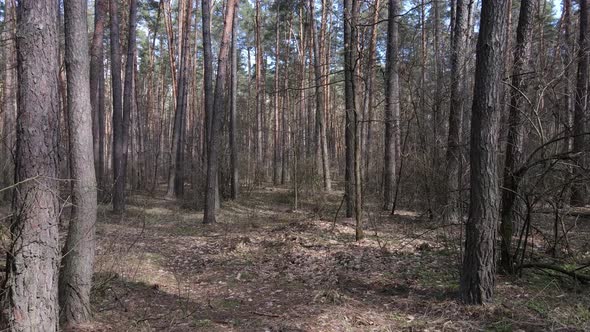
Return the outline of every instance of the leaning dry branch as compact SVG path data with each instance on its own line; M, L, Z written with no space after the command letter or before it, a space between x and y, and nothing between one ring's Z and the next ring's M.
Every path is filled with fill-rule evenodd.
M531 263L529 264L524 264L519 267L519 269L532 268L543 269L555 271L569 276L578 281L585 284L590 283L590 275L581 274L577 272L579 269L572 270L568 270L554 265L543 263Z

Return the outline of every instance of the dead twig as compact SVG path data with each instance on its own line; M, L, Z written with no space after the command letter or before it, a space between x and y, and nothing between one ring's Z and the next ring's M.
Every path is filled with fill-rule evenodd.
M283 316L281 315L279 315L266 313L255 311L251 311L252 314L268 317L279 318Z

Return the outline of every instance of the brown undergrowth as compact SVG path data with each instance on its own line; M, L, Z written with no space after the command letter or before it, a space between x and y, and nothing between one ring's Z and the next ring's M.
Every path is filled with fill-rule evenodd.
M291 205L291 192L284 188L265 188L253 191L237 201L224 203L216 225L201 225L202 212L187 208L190 204L141 195L130 196L127 212L122 216L111 215L109 206L99 208L98 249L93 300L97 330L112 331L581 331L590 329L590 300L587 287L550 271L525 270L522 278L498 277L496 302L482 307L465 307L457 301L461 227L438 225L408 211L401 211L393 218L369 207L365 222L367 239L354 242L354 221L340 216L334 225L334 214L338 207L341 193L302 195L301 208L293 212ZM580 246L587 245L584 228L579 225L576 234Z

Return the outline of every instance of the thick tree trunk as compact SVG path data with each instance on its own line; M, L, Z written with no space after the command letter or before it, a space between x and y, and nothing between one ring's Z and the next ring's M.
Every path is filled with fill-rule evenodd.
M582 157L577 155L585 149L585 136L584 136L587 107L588 97L588 75L590 58L589 53L590 48L589 27L589 9L587 0L580 0L579 48L578 55L578 68L575 99L573 130L573 144L572 153L575 154L574 160L577 166L574 172L574 176L579 176L582 172L579 168L584 166L584 162ZM582 206L586 203L584 185L580 184L580 179L576 179L572 187L571 204L575 206Z
M4 62L3 82L2 117L3 122L0 149L0 156L3 160L0 164L0 189L11 186L14 180L14 152L16 136L16 123L17 93L16 68L17 64L16 57L16 7L15 0L6 0L5 4L4 25L2 34ZM12 198L12 190L6 190L0 195L0 199L9 202Z
M104 156L104 74L103 66L104 54L103 40L104 38L104 30L108 5L108 0L95 0L95 6L94 29L91 49L90 72L90 86L92 113L93 124L92 122L94 160L98 187L102 189L105 163Z
M214 99L214 105L212 117L212 128L210 140L208 147L207 174L207 179L204 215L203 223L216 223L216 210L219 198L216 191L218 168L219 161L218 161L221 136L221 123L224 116L225 93L227 78L227 65L229 58L229 52L231 44L231 37L233 26L234 13L237 6L237 0L228 0L225 14L224 25L219 54Z
M517 41L514 53L514 62L510 95L507 144L505 156L502 197L502 206L500 230L501 238L501 269L509 273L513 273L513 264L511 244L513 233L513 227L518 207L523 205L518 203L517 198L519 190L520 174L515 173L523 162L523 150L526 137L525 127L526 111L526 93L528 89L529 72L530 68L529 64L531 52L534 15L537 5L537 0L521 0L519 18L517 30Z
M400 105L399 98L399 76L398 69L399 65L398 52L398 42L399 36L397 16L399 9L399 4L397 0L389 0L388 25L388 37L386 57L386 74L385 97L385 143L383 184L384 196L384 202L383 206L384 210L391 210L395 196L396 176L396 164L398 161L396 157L397 134L396 133L399 129L399 109Z
M470 153L471 169L470 204L469 219L466 226L465 255L463 262L460 289L462 301L468 304L480 304L492 301L495 279L495 243L500 203L497 164L497 143L499 130L500 106L500 96L503 62L504 58L506 13L508 0L487 0L482 3L482 8L476 56L476 71L471 126L471 149Z
M58 1L20 0L18 10L17 35L17 66L19 82L18 99L18 115L16 149L16 182L20 184L13 200L13 221L11 227L12 244L7 265L8 317L11 331L58 331L58 269L60 258L58 236L58 226L60 210L58 195L59 191L58 178L58 139L60 106L59 97Z
M110 23L111 63L112 95L112 131L113 139L112 156L113 178L113 193L112 197L113 209L115 213L121 213L124 209L125 204L124 161L125 152L124 151L124 131L123 116L122 93L121 68L121 52L119 28L118 0L110 0Z
M462 217L462 213L460 205L461 190L460 185L462 153L461 142L461 132L462 128L465 99L465 67L467 63L468 19L468 12L469 0L457 0L454 14L455 20L452 26L454 27L450 58L451 62L450 103L447 146L446 157L446 210L444 214L445 221L449 223L456 223L460 221Z
M70 138L70 162L72 182L72 211L66 243L64 249L63 268L60 280L59 297L63 321L69 326L74 327L91 319L90 293L92 282L95 247L95 228L97 208L97 198L95 172L93 158L92 114L89 75L89 54L87 38L87 0L65 0L64 5L65 27L65 57L67 76L67 102Z

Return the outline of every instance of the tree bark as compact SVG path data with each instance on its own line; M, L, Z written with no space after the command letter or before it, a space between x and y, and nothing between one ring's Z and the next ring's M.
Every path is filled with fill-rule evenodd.
M510 95L507 144L505 157L502 198L502 206L500 230L501 238L501 255L500 268L506 272L514 273L511 244L513 233L513 225L516 218L516 209L523 204L518 204L517 197L519 191L520 175L515 173L523 164L523 150L526 137L525 127L526 111L526 93L528 89L528 82L530 78L526 76L530 70L529 62L531 53L533 24L538 0L521 0L519 18L517 30L517 40L514 55L514 62Z
M65 0L64 5L65 27L65 57L67 76L67 102L70 138L70 172L72 179L72 211L67 239L63 252L63 268L60 280L59 298L61 306L62 318L66 326L74 327L91 319L90 289L91 290L95 252L95 228L97 208L96 182L93 158L92 113L89 74L89 51L87 39L87 2L83 0Z
M238 76L238 53L237 49L238 27L238 11L235 9L232 30L232 42L231 49L232 53L231 68L231 93L230 116L230 155L231 183L231 198L235 200L238 198L239 190L238 149L237 142L237 110Z
M184 7L185 12L182 31L183 35L181 35L182 45L180 56L180 70L177 74L177 84L176 107L174 119L173 134L170 170L169 172L167 197L171 198L175 197L177 198L182 196L184 192L184 167L183 163L184 145L183 132L185 125L187 103L186 96L188 88L187 75L189 72L188 66L189 40L190 20L191 22L190 8L192 8L192 0L184 0L178 4Z
M460 186L462 153L461 142L461 129L462 129L466 87L465 80L465 67L467 63L468 19L468 12L469 0L457 0L454 15L455 20L453 24L452 43L450 57L451 65L450 102L447 149L446 154L446 195L445 200L446 210L444 214L445 221L449 223L456 223L460 221L462 217L462 213L460 204L461 190Z
M256 80L255 84L256 88L256 142L255 146L256 154L256 163L255 172L257 173L261 172L260 167L263 167L263 142L262 138L263 132L263 121L262 121L264 109L264 95L263 86L264 82L262 66L263 68L263 53L260 29L261 29L260 10L261 5L260 0L256 0L255 9L255 24L256 46L256 56L255 60L256 74L255 72ZM258 181L258 177L256 174L255 177Z
M397 17L399 10L399 4L397 0L389 0L388 23L388 37L386 57L386 66L385 105L385 134L384 171L383 177L384 185L384 201L383 206L384 210L392 210L395 195L396 177L396 146L397 144L396 133L399 129L399 109L400 105L399 98L399 73L398 44L399 34Z
M17 30L17 68L19 81L18 98L18 114L16 148L16 183L20 183L13 202L13 222L11 226L12 245L9 252L7 265L8 317L11 331L58 331L58 269L60 258L59 252L58 227L60 209L58 197L59 188L58 181L58 139L60 106L59 95L58 1L21 0L18 7Z
M500 204L497 164L497 142L499 130L500 104L500 95L505 42L505 32L507 4L508 0L487 0L482 3L482 7L476 57L476 66L471 128L471 149L470 153L471 169L470 204L469 219L466 226L465 255L463 261L460 289L462 301L467 304L483 304L492 300L495 280L495 242Z
M2 136L0 137L1 145L0 155L4 161L0 165L0 169L2 172L0 179L0 188L8 187L13 184L14 178L14 152L16 136L17 89L16 74L17 61L16 60L16 5L14 0L6 0L5 4L4 25L2 36L4 61L3 84L3 92L2 105L3 119ZM0 199L9 202L12 198L12 190L5 190L0 197Z
M580 175L584 164L583 158L577 155L585 149L585 142L586 140L584 134L586 117L588 93L588 76L590 57L589 53L590 47L590 40L588 35L589 23L589 9L587 0L580 0L579 46L578 57L578 67L574 110L573 133L574 134L572 152L575 155L574 160L576 167L574 171L574 175ZM577 178L572 187L571 204L575 206L583 206L586 201L584 187Z
M121 52L119 28L118 0L110 0L110 21L111 57L112 101L112 133L113 139L112 156L113 178L113 193L112 197L113 211L120 214L124 209L125 204L124 163L124 133L122 95L121 66Z
M379 19L381 0L375 0L374 5L374 15L372 23L373 24L370 28L370 37L368 55L365 71L366 87L365 86L363 105L363 115L365 132L362 138L363 140L362 146L364 151L364 182L366 187L370 183L371 171L371 157L373 153L372 142L372 131L374 100L374 91L375 71L374 69L376 60L377 26Z
M213 60L211 44L211 34L210 11L210 0L201 0L202 10L202 27L203 49L203 57L204 75L203 82L205 125L205 145L202 151L207 154L211 131L211 116L213 112ZM207 158L205 155L205 162Z
M231 37L235 10L237 6L237 0L228 0L225 14L224 25L219 54L214 99L214 105L212 117L212 128L210 140L208 147L207 174L207 179L204 215L203 223L207 224L216 222L216 208L219 203L215 201L219 199L216 193L218 166L219 162L218 160L221 137L221 122L224 116L225 85L227 81L227 65L229 58L229 52L231 44Z
M274 120L273 141L274 145L273 156L273 183L276 185L280 183L280 165L281 161L280 152L280 120L279 116L280 112L280 91L279 93L280 85L279 81L280 67L280 51L281 53L280 44L280 27L279 23L280 17L280 5L277 5L276 11L275 34L275 62L274 85Z
M319 38L315 21L313 1L310 1L310 26L312 34L314 61L315 86L316 102L316 125L315 136L316 162L317 166L321 171L323 183L323 189L328 192L331 191L331 185L330 166L326 133L325 115L324 86L326 82L324 73L321 62L323 57L320 46L324 41ZM325 34L325 15L323 14L321 30L323 37Z
M99 188L102 188L105 164L104 155L104 72L103 68L104 52L103 42L104 36L105 19L107 14L108 0L95 0L95 6L94 29L91 48L90 71L90 92L92 111L92 117L93 121L92 125L93 139L94 159L96 174L96 178Z
M122 132L122 166L120 179L122 179L121 183L122 203L122 209L124 209L126 200L125 191L127 172L128 156L130 141L130 120L131 114L135 105L135 84L136 86L135 73L136 36L137 14L137 0L129 0L128 32L127 53L125 71L125 78L123 99Z
M356 0L344 0L344 58L345 90L346 126L345 135L346 147L345 193L347 200L347 216L351 218L354 210L356 221L356 239L360 240L363 236L362 226L360 216L361 209L360 184L360 175L356 173L361 170L357 162L359 158L356 150L359 144L357 141L357 120L356 97L355 65L357 58L357 39L356 26L357 8L358 4Z

